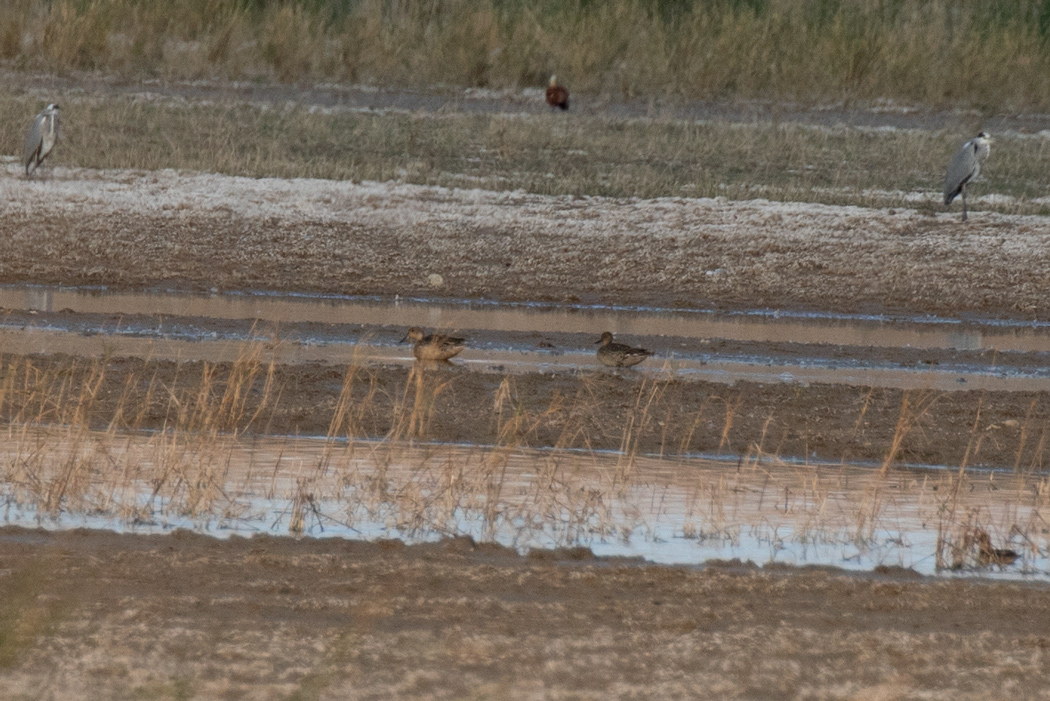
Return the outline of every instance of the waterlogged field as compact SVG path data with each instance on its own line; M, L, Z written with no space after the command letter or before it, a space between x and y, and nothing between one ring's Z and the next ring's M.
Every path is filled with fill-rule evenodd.
M0 145L17 154L29 119L48 101L63 105L63 139L38 178L26 180L14 156L0 170L0 543L0 681L11 698L909 698L1039 697L1046 694L1050 620L1050 421L1047 145L1045 8L1040 4L767 2L679 4L246 3L17 0L0 8ZM994 154L971 191L969 223L941 206L941 179L950 154L981 128L995 133ZM468 348L448 366L417 365L400 339L413 324L467 336ZM604 330L656 353L635 371L611 371L596 364L594 340ZM553 71L572 87L573 110L552 115L542 104L542 84Z
M1014 576L1049 576L1047 513L1050 485L1044 472L1046 421L1031 402L1023 423L1009 417L1013 411L982 393L968 412L974 422L965 450L953 463L906 467L905 461L951 455L954 438L949 432L943 445L922 434L971 402L931 390L896 392L898 408L863 388L828 397L850 413L841 425L801 422L782 404L762 420L744 394L659 371L618 376L587 368L590 379L566 371L552 395L525 376L495 375L482 387L470 388L474 370L417 365L406 371L382 369L390 361L367 345L354 345L352 365L319 370L309 361L294 375L278 364L274 341L236 344L239 354L233 362L114 357L115 348L92 360L8 355L3 365L0 408L9 423L1 448L4 519L12 524L66 527L84 525L152 532L191 527L215 534L257 533L427 540L444 536L467 536L519 549L584 546L604 555L636 555L664 563L695 563L714 558L869 568L890 564L929 573L947 570L987 571L991 564ZM818 450L801 456L776 433L807 430ZM457 425L473 421L481 429L450 442ZM707 395L698 405L675 399L696 392ZM864 451L869 459L846 461L849 451ZM481 404L467 417L461 403ZM997 550L1013 550L1013 557L993 558Z
M629 456L558 449L539 451L517 448L312 439L211 437L23 427L10 427L1 447L4 517L6 523L55 527L88 526L149 533L184 528L219 535L265 533L426 542L439 537L468 536L518 549L586 547L601 556L636 556L666 564L691 564L701 560L731 558L798 565L830 563L847 568L903 567L927 574L964 570L1040 578L1049 576L1047 520L1050 513L1050 483L1045 476L938 470L889 471L830 464L797 465L759 454L727 461ZM978 542L979 535L1016 544L1015 559L1001 558Z
M0 367L0 514L0 673L12 698L33 698L55 690L70 698L154 697L353 698L363 690L388 696L559 696L702 695L695 674L723 692L844 698L878 692L980 699L999 692L1004 674L1021 696L1045 690L1050 489L1044 466L1048 423L1041 394L944 392L853 389L841 394L795 384L678 387L646 372L624 376L592 370L543 386L518 377L451 368L388 369L369 363L365 346L353 364L290 370L270 357L277 339L244 344L233 362L6 354ZM433 440L467 424L492 432L458 444ZM786 437L795 432L834 460L812 458ZM934 458L965 448L938 466L906 466L901 458ZM721 457L697 458L681 453L695 438ZM681 417L680 393L706 395ZM310 437L284 427L308 419ZM883 459L850 462L855 449ZM471 393L470 381L493 380Z

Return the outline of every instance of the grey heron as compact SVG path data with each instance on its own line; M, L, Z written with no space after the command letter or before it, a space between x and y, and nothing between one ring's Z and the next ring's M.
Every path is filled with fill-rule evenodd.
M59 105L51 103L35 117L31 126L25 143L24 160L27 178L31 176L53 149L59 135Z
M967 221L966 194L966 186L980 174L980 164L988 157L992 140L989 134L983 131L974 138L966 142L954 156L947 170L944 191L944 202L947 207L960 193L963 201L963 221Z

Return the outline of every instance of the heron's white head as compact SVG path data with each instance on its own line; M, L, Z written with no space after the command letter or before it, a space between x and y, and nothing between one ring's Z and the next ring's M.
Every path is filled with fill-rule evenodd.
M59 105L56 103L52 103L47 106L47 111L55 111L59 110Z
M556 74L552 74L551 78L550 76L549 86L553 87L557 85L557 79Z

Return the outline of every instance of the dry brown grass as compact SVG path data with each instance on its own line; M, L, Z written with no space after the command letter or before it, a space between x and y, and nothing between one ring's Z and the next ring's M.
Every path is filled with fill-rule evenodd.
M757 123L742 125L726 123L693 124L661 119L634 121L579 115L553 124L550 115L518 116L454 112L426 115L396 113L313 112L307 107L231 103L195 104L114 96L101 100L63 96L63 137L52 163L90 168L155 170L170 168L256 177L291 177L386 181L501 190L519 189L542 194L594 195L649 198L664 196L754 198L867 206L899 206L941 211L939 192L946 162L969 132L871 131ZM1012 213L1045 213L1043 178L1045 142L998 134L993 155L974 193L1008 195L1003 201L976 206ZM16 153L33 116L49 96L0 95L0 142Z
M940 105L990 107L995 110L1046 109L1050 93L1050 53L1045 40L1049 21L1044 5L1033 0L1006 5L973 0L962 2L809 2L805 0L731 0L701 3L631 0L591 4L533 0L521 3L413 0L348 3L194 0L174 4L151 0L11 0L0 7L0 57L16 67L59 72L88 68L130 76L305 81L349 81L389 85L540 86L556 71L577 91L629 97L747 98L788 99L812 102L893 99Z
M705 542L767 542L772 560L782 548L847 543L863 551L914 525L896 525L902 513L919 513L938 534L935 556L939 568L983 566L973 534L987 531L995 544L1022 548L1025 562L1044 559L1050 494L1045 477L1018 473L1011 478L993 475L994 488L985 498L987 477L964 470L917 477L890 467L907 433L918 428L935 395L905 397L882 471L800 465L781 461L757 440L733 469L696 460L641 454L639 435L658 430L667 383L657 377L628 380L630 403L622 419L605 428L619 436L620 449L612 456L573 448L604 409L595 399L599 376L583 380L574 396L555 394L544 407L522 403L514 377L504 377L490 400L497 444L468 447L428 443L437 400L453 390L448 369L416 365L389 403L392 427L382 441L362 441L363 419L380 390L367 369L354 363L343 372L337 400L316 409L329 415L326 440L247 438L266 426L267 412L286 390L258 342L221 373L209 364L184 369L176 386L158 382L147 366L118 386L105 382L111 359L74 359L65 364L39 364L25 357L3 367L0 407L9 418L0 466L0 486L7 509L46 520L88 516L129 524L191 524L207 528L258 526L300 533L377 528L411 538L466 533L519 546L665 537L667 513L682 536ZM728 448L735 416L744 409L737 394L724 397L724 424L705 427ZM553 449L538 452L528 447L536 433L552 422L561 430ZM118 394L108 419L99 415L104 393ZM678 447L677 436L665 436L666 448Z

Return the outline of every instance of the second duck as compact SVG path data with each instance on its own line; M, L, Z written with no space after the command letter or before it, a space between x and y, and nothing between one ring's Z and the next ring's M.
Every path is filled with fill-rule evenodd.
M628 346L628 345L614 342L612 333L607 331L602 334L600 340L596 342L600 344L596 354L599 361L604 365L611 367L631 367L640 363L653 354L646 349Z
M465 339L446 336L437 334L425 335L423 329L416 327L411 327L401 342L409 340L413 342L413 355L420 361L445 361L459 354L465 348Z

